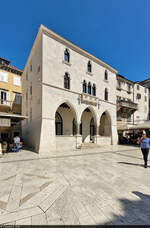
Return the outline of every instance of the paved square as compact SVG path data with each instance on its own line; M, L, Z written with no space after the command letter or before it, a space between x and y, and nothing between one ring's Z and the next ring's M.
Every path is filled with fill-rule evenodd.
M139 148L123 146L110 147L76 150L78 151L55 152L51 158L39 159L37 154L27 151L22 151L18 153L10 153L3 156L0 160L0 224L33 225L45 225L58 224L62 225L85 224L134 224L150 224L150 167L144 170L142 155Z

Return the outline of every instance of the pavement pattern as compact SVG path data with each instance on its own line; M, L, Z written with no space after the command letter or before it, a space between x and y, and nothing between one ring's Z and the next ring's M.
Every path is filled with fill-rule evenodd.
M138 147L120 146L111 146L99 148L84 149L73 151L63 151L55 152L51 157L40 159L37 154L30 151L24 150L18 153L9 153L0 158L0 224L11 225L103 225L150 225L150 165L146 170L143 166L143 161L141 152Z

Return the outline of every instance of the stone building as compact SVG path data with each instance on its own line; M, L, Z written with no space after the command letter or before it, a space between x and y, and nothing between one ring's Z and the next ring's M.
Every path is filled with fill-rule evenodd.
M121 75L117 75L117 86L116 90L117 102L117 126L118 130L133 129L138 129L142 128L143 124L143 123L147 122L148 118L149 110L149 90L144 86L139 84L139 82L134 82L127 79Z
M63 148L79 148L85 143L102 145L117 144L118 139L116 121L116 70L107 64L63 38L49 29L41 25L26 63L22 78L23 82L22 114L28 116L28 120L24 120L22 124L23 137L26 144L38 152L41 157L49 155L52 151Z
M150 90L150 78L147 78L146 80L138 82L139 84L144 86L144 87L148 88L149 92ZM149 101L149 121L150 119L150 92L149 95L149 99L148 97Z
M0 58L0 139L4 140L4 139L8 138L12 138L15 134L21 134L21 126L20 122L22 118L21 113L21 102L22 94L21 79L22 71L11 65L10 66L10 61L7 60L3 58Z

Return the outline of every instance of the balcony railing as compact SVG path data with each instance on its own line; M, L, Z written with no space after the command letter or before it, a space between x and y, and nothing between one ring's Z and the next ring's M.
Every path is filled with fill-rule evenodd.
M1 99L0 100L0 105L9 106L13 105L12 104L12 102L7 100Z
M81 96L81 99L82 103L91 104L96 106L98 103L98 98L94 96L88 95L90 94L84 94L84 92Z
M117 103L118 105L123 107L137 110L138 108L138 104L135 103L131 101L122 100L118 100Z

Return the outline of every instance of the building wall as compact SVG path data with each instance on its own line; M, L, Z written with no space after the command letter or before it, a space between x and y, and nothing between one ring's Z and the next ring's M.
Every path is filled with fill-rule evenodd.
M138 109L134 114L134 122L137 123L141 123L147 120L148 120L149 116L149 90L147 88L136 83L135 82L134 89L134 102L138 104ZM141 98L139 99L137 99L137 94L140 94L141 96ZM139 90L138 91L137 86L139 86ZM146 96L146 101L145 99Z
M17 113L21 113L21 103L19 104L15 104L14 101L14 93L19 93L21 96L22 92L22 85L21 76L14 73L12 73L2 69L0 69L0 73L4 73L8 75L8 82L6 82L0 81L0 90L4 90L8 92L9 94L8 101L7 105L2 105L0 102L0 112L8 112ZM20 78L20 86L18 86L14 85L14 76Z
M123 79L117 78L116 95L116 96L117 101L120 97L122 101L123 100L129 101L129 100L133 102L134 98L134 85L133 83L129 83L126 79ZM133 114L131 114L131 118L129 120L128 117L122 117L118 119L117 120L117 124L118 126L122 126L123 123L123 125L126 124L133 124ZM118 89L118 80L121 81L121 85L120 89ZM128 84L130 84L130 94L128 88ZM117 109L118 112L119 108L119 106Z
M27 120L22 121L22 125L23 137L26 145L32 148L37 151L38 151L39 147L41 130L42 118L42 88L41 84L42 78L42 39L40 39L36 45L36 47L33 52L31 61L29 61L25 68L22 78L23 84L23 88L22 109L22 114L29 117L28 118ZM31 68L31 64L32 66L32 71Z
M125 81L121 83L121 90L118 90L117 88L116 92L116 96L120 96L122 98L129 99L133 101L133 85L131 88L131 93L128 93L128 91L127 82Z
M107 68L108 76L108 81L104 81L104 72L107 69L93 61L91 61L92 63L92 74L88 74L87 71L87 64L90 59L80 54L63 44L49 37L44 34L43 37L43 83L47 83L47 84L56 86L60 88L64 88L64 76L65 72L68 72L71 78L71 91L74 91L78 93L82 93L82 83L85 79L87 83L91 81L91 84L95 83L97 87L97 94L96 94L100 99L104 100L104 92L105 88L108 88L109 96L109 102L115 103L116 105L116 96L114 92L116 87L116 78L115 80L116 75L108 69ZM70 64L67 64L63 63L64 57L64 52L66 48L68 48L70 53Z

